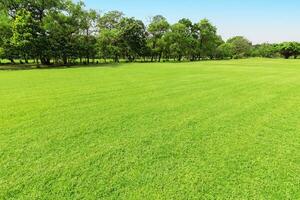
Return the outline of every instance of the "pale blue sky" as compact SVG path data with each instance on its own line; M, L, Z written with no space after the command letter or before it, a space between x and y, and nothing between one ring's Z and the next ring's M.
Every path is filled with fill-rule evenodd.
M267 42L300 41L300 0L84 0L87 7L95 9L104 12L112 10L119 10L123 12L128 16L135 17L142 20L147 23L149 18L157 14L161 14L166 17L169 21L173 23L177 21L181 18L189 18L193 21L196 22L203 18L208 18L213 24L217 26L219 34L226 38L237 35L241 35L245 36L255 43Z

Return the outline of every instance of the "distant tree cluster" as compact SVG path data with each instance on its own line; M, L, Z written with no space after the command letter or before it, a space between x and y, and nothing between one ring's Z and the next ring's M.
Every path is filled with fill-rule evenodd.
M122 59L132 62L138 59L148 61L176 60L180 61L184 59L192 61L208 59L222 59L243 58L252 56L269 57L297 58L300 53L300 44L295 42L288 42L280 44L268 44L254 45L244 37L238 36L225 41L217 33L217 29L206 18L197 23L193 23L188 19L184 18L172 25L163 16L159 15L153 17L147 26L140 20L131 17L127 17L120 11L111 11L100 15L96 10L86 10L83 2L74 3L70 0L0 0L0 59L7 59L14 63L17 59L27 64L29 60L46 65L54 63L67 64L79 62L88 64L96 59L111 60L118 62Z

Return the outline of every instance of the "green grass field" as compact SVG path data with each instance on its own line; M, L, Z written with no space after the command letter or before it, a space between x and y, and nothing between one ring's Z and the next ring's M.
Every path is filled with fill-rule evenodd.
M210 61L190 63L123 64L104 67L90 67L59 69L0 71L0 199L170 199L300 199L300 60L262 59L246 59L230 61Z

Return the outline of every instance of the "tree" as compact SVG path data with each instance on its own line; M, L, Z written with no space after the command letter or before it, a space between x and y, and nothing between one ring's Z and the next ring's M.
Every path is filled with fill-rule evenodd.
M224 43L220 45L217 49L217 57L222 59L231 58L233 57L234 53L234 48L233 44L229 43Z
M99 18L98 22L98 26L100 30L100 31L106 29L110 30L118 28L118 26L121 21L124 17L124 13L123 13L119 11L111 11L106 13L101 17Z
M90 58L92 57L94 58L96 54L96 33L98 32L97 27L97 22L99 17L96 11L94 10L91 10L87 11L82 11L81 19L81 27L83 31L84 39L84 47L83 45L84 50L85 54L84 52L88 65L90 62Z
M162 16L161 15L157 15L152 18L151 22L148 27L149 39L148 46L150 46L151 50L151 61L153 61L154 57L158 56L158 61L160 61L162 56L163 50L162 46L161 45L161 41L160 41L164 34L168 31L170 26L166 19Z
M140 50L145 49L146 49L146 30L145 26L142 21L138 20L134 18L123 18L120 22L118 28L119 26L121 42L121 46L123 53L123 54L130 62L134 61L136 57L140 57L143 56L143 52Z
M33 18L38 21L39 21L40 23L50 10L54 10L57 8L62 8L65 2L70 0L33 0L4 0L0 1L0 8L7 11L8 14L14 19L16 16L19 10L25 9L25 10L30 12L31 13Z
M202 19L197 25L198 31L199 29L200 36L199 40L200 40L199 46L200 52L200 57L204 58L208 57L213 58L215 55L216 50L219 45L224 42L219 38L221 37L217 35L217 28L210 23L209 20L205 19Z
M25 14L25 11L30 14L31 19L26 22L33 23L27 25L23 24L22 26L27 28L31 26L32 30L30 34L34 34L34 38L35 42L31 44L35 46L31 48L38 54L34 56L39 58L43 64L50 64L49 51L48 47L50 46L46 32L43 28L44 24L44 20L49 12L57 10L61 10L65 2L68 2L68 0L34 0L36 1L28 0L4 0L0 2L0 7L7 11L7 12L14 22L18 16L20 21L20 13ZM16 29L16 31L23 31L20 29ZM21 34L25 35L24 30ZM34 26L30 25L34 24ZM25 17L27 16L22 16Z
M37 38L36 31L37 24L35 22L32 17L32 14L28 11L24 9L20 9L17 13L12 25L12 33L13 31L12 39L12 43L19 51L23 58L24 58L26 63L28 63L28 60L30 56L36 55L35 46L36 48L36 42L35 38Z
M200 46L200 42L199 40L200 36L199 31L197 28L197 24L193 24L189 19L184 18L178 21L185 26L186 30L186 41L187 45L186 47L185 56L191 60L191 61L195 60L198 53L199 53L198 48Z
M109 30L107 29L103 29L97 40L98 49L101 57L103 57L106 63L106 59L111 58L115 59L114 60L114 62L119 62L119 57L121 53L120 40L120 34L118 30L116 29Z
M231 38L226 42L232 44L234 48L234 54L235 58L239 58L246 57L250 55L250 52L252 47L252 43L247 39L241 36L238 36Z
M3 11L0 11L0 49L1 53L0 58L5 58L9 59L13 64L16 57L17 59L18 53L16 49L12 44L12 43L11 39L13 34L12 31L12 21L9 17L7 13Z
M122 42L120 24L124 17L124 13L117 11L111 11L107 13L106 13L98 19L99 36L98 36L97 40L97 44L99 52L99 53L105 60L108 58L113 58L115 62L119 62L119 58L121 55Z
M80 40L81 22L80 17L83 11L81 2L74 4L71 2L66 2L65 6L64 6L63 10L50 12L45 18L44 29L47 33L47 39L50 43L49 50L47 55L54 58L57 63L61 61L65 64L67 64L69 60L73 57L79 57L80 46L79 42L82 40Z
M272 44L264 43L265 44L261 44L253 46L251 54L251 56L256 57L262 57L271 58L276 57L278 51L277 50L276 45Z
M296 42L285 42L281 44L278 47L279 51L282 56L284 56L285 59L287 59L292 56L294 56L295 60L300 54L300 44Z
M187 52L189 45L190 36L188 27L186 27L186 25L182 23L179 22L171 26L171 31L166 33L164 37L164 39L168 47L170 54L179 61L181 61L184 56L187 55Z
M5 12L1 11L0 12L0 46L3 46L5 42L5 40L6 40L12 36L12 29L11 31L12 25L11 21Z

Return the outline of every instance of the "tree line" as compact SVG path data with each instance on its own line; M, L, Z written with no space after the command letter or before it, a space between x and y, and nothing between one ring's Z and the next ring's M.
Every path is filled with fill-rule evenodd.
M70 0L1 0L0 5L0 59L8 59L12 64L17 60L23 60L26 64L30 60L38 64L48 65L53 63L57 64L88 63L93 62L97 59L110 60L118 62L122 59L131 62L138 60L157 62L168 60L182 61L183 59L193 61L208 59L227 59L251 57L271 57L297 58L300 53L300 44L296 42L287 42L279 44L267 44L254 45L247 39L241 36L237 36L224 41L217 32L217 28L207 19L203 19L196 23L184 18L171 25L164 16L159 15L152 17L150 22L147 26L140 20L130 17L126 17L122 12L112 11L102 14L94 10L86 9L83 2L74 2Z

